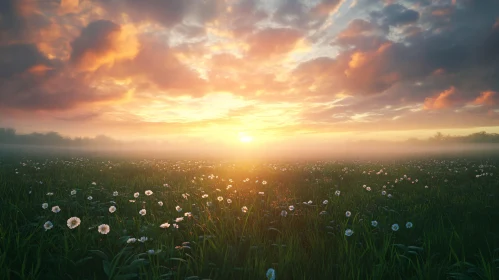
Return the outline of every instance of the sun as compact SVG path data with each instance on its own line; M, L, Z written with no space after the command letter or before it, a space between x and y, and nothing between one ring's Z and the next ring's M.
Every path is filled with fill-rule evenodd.
M240 142L245 143L249 143L253 141L253 137L252 137L248 135L240 135L239 138Z

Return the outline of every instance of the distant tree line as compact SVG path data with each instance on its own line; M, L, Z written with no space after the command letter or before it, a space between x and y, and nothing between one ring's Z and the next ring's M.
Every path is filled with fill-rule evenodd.
M0 144L36 145L51 146L83 147L100 146L114 146L121 145L122 142L103 135L96 136L95 138L83 137L70 138L61 136L59 133L55 132L41 133L21 134L17 134L15 129L9 128L0 128Z

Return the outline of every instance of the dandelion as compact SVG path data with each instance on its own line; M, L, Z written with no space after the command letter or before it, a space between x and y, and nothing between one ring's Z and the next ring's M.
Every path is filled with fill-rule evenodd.
M98 184L95 182L90 183L93 185L94 185Z
M93 200L93 197L92 196L88 196L87 198L89 201Z
M335 195L338 196L340 196L341 193L338 189L336 192L335 190Z
M140 192L135 192L134 194L134 198L138 198L140 194L138 193Z
M388 198L392 198L392 195L390 194L387 195Z
M48 203L43 203L42 206L43 209L47 209L48 207Z
M227 199L227 203L231 204L232 202L232 200L231 199Z
M53 206L52 208L52 212L55 213L59 213L61 210L59 206Z
M79 226L81 222L80 218L76 217L72 217L67 220L67 224L68 228L73 229Z
M49 196L53 196L53 192L49 192L45 195Z
M399 225L397 224L393 224L391 227L392 230L394 231L398 231L399 229Z
M381 193L384 197L386 195L386 191L382 191Z
M287 208L291 211L292 211L296 208L292 205L291 205Z
M174 223L173 226L176 230L177 229L180 227L178 225Z
M264 192L259 192L258 194L260 195L264 195Z
M371 188L370 187L366 187L367 192L368 191L371 191Z
M371 224L373 227L377 227L378 223L375 219L374 221L371 221Z
M425 188L426 189L430 188L426 185Z
M263 180L262 183L262 185L266 185L267 183L267 181Z
M203 193L202 198L207 198L208 196L208 194L204 194Z
M76 195L77 191L76 190L72 190L71 193L71 195Z
M287 211L283 210L282 210L280 215L283 217L286 217L287 215Z
M113 196L116 196L114 197L118 196L118 191L114 191L113 194Z
M213 206L212 205L212 202L210 201L209 201L205 204L209 207Z
M187 212L183 214L185 215L183 216L188 217L192 217L192 216L191 212Z
M164 223L160 225L160 229L161 228L165 229L170 227L170 224L168 223Z
M127 241L128 244L133 243L134 243L138 240L135 238L129 238Z
M345 229L345 234L346 236L350 236L353 235L354 232L352 231L354 230L348 229L346 231Z
M129 200L129 202L134 203L137 201L135 200Z
M175 208L177 212L181 212L182 210L183 209L179 206L176 206Z
M276 274L274 269L273 268L269 268L266 273L266 276L267 280L275 280L275 276L276 278L275 274Z
M139 212L140 215L145 216L147 212L146 213L146 209L141 209Z
M155 253L154 249L151 249L146 252L151 255Z
M147 241L149 239L147 237L143 236L137 240L142 243L143 243Z
M241 209L243 213L247 213L248 209L246 206L243 206Z
M109 208L109 212L112 213L114 213L116 211L116 207L114 206L110 206Z
M318 214L320 215L323 216L321 215L326 215L327 213L327 211L322 211Z
M153 194L154 193L150 190L146 190L145 193L145 195L149 196Z
M312 200L310 200L306 203L309 205L311 205L313 203Z
M158 201L158 204L161 208L163 206L163 202L162 201Z
M406 224L406 228L408 228L408 229L413 227L413 224L411 222L407 222Z
M223 201L223 197L221 196L220 196L216 199L220 202Z
M43 226L45 229L45 231L49 230L53 228L53 226L52 222L48 221L46 222L45 222Z
M351 216L351 212L350 211L346 211L345 215L347 216L345 217L350 217Z
M323 203L323 205L327 205L328 204L328 200L324 200Z
M185 219L183 217L179 217L177 218L176 218L175 222L177 223L182 221Z

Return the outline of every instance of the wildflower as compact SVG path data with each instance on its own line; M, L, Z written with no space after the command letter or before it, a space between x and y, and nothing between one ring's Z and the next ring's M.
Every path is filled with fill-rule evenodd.
M43 209L47 209L48 207L48 203L43 203L42 206Z
M183 209L179 206L176 206L175 208L177 212L181 212L182 210Z
M112 213L114 213L116 211L116 207L114 206L110 206L109 208L109 212Z
M266 273L266 276L267 280L275 280L275 270L273 268L269 268Z
M227 199L227 203L231 204L232 202L232 200L231 199Z
M348 229L345 231L345 235L348 236L354 235L352 234L354 233L353 230L349 229Z
M191 212L185 212L184 215L186 217L191 217L192 216Z
M243 213L247 213L248 209L246 206L243 206L241 209Z
M398 231L399 229L399 225L397 224L393 224L391 227L392 230L394 231Z
M88 196L87 198L90 202L93 198L92 196Z
M90 184L95 185L96 185L96 182L93 182Z
M408 228L408 229L413 227L413 224L411 222L407 222L406 224L406 228Z
M110 225L103 224L101 225L97 228L97 231L101 234L108 234L111 229L109 226Z
M426 185L425 188L426 189L430 188Z
M175 222L177 223L183 221L184 218L183 217L179 217L177 218L176 218Z
M383 196L386 195L386 191L382 191L381 193Z
M373 227L377 227L378 223L375 219L374 221L371 221L371 224Z
M313 203L312 200L310 200L306 203L309 205L311 205Z
M149 254L154 254L155 253L154 249L151 249L146 252Z
M327 205L328 204L328 200L324 200L323 203L323 205Z
M127 241L128 244L133 243L134 243L138 240L135 238L129 238Z
M287 208L291 211L295 210L294 209L294 206L292 205L291 205Z
M160 229L161 228L165 229L170 227L170 224L168 223L164 223L160 225Z
M371 188L370 187L366 187L367 192L368 191L371 191Z
M129 202L133 203L137 202L134 200L129 200Z
M43 226L45 229L45 231L49 230L53 228L53 226L52 222L48 221L46 222L45 222Z
M163 202L162 201L158 201L158 204L160 207L163 206Z
M347 216L345 217L350 217L351 216L351 212L350 211L346 211L345 215Z
M45 195L49 196L53 196L53 192L49 192Z
M336 192L335 190L335 195L338 196L340 196L340 192L341 193L338 189Z
M114 191L113 194L113 196L116 196L114 197L118 196L118 192L116 191Z
M81 222L80 218L76 217L72 217L67 220L67 224L68 228L73 229L79 226Z
M220 196L216 199L220 202L223 201L223 197L221 196Z
M143 243L147 241L149 239L147 237L143 236L137 240L142 243Z
M266 185L267 183L267 181L263 180L262 183L262 185Z
M287 211L283 210L281 212L281 216L284 217L288 216L287 215Z
M264 195L264 192L259 192L258 194L260 195Z
M318 214L321 215L326 215L327 213L327 211L322 211Z
M203 193L202 198L207 198L208 196L208 194L204 194Z
M154 193L150 190L146 190L145 193L148 197L149 196L153 194Z
M139 212L140 215L145 216L146 214L146 209L141 209Z
M178 225L174 223L173 226L176 230L177 229L180 227Z
M208 207L211 207L212 206L212 202L210 201L209 201L206 203Z
M393 196L390 194L388 194L387 197L390 198Z
M55 213L59 213L61 210L59 206L53 206L52 208L52 212Z
M71 193L71 195L76 195L77 191L76 190L72 190Z
M134 198L138 198L140 194L138 193L140 192L135 192L134 194Z

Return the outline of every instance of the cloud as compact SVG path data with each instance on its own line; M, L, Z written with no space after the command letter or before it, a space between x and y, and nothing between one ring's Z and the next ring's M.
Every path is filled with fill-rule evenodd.
M478 105L486 105L491 106L496 104L496 92L490 91L487 91L480 93L480 96L476 98L473 102L473 104Z
M30 69L50 69L51 65L51 61L40 52L34 44L10 44L12 45L0 46L0 79L5 78L9 78L17 74L20 74Z
M93 71L102 66L111 64L119 60L132 58L137 54L139 47L139 43L136 37L136 30L131 26L127 26L123 27L107 20L100 20L92 22L82 30L80 36L75 39L71 44L72 50L70 59L80 69L89 71Z
M249 48L248 55L253 58L265 59L277 55L284 55L291 51L302 37L303 35L302 33L294 29L288 28L270 28L260 31L252 36L248 40Z
M434 97L430 97L426 98L423 107L426 110L435 110L449 108L455 102L451 99L455 94L456 90L455 87L450 87L450 88L440 93L436 96Z

